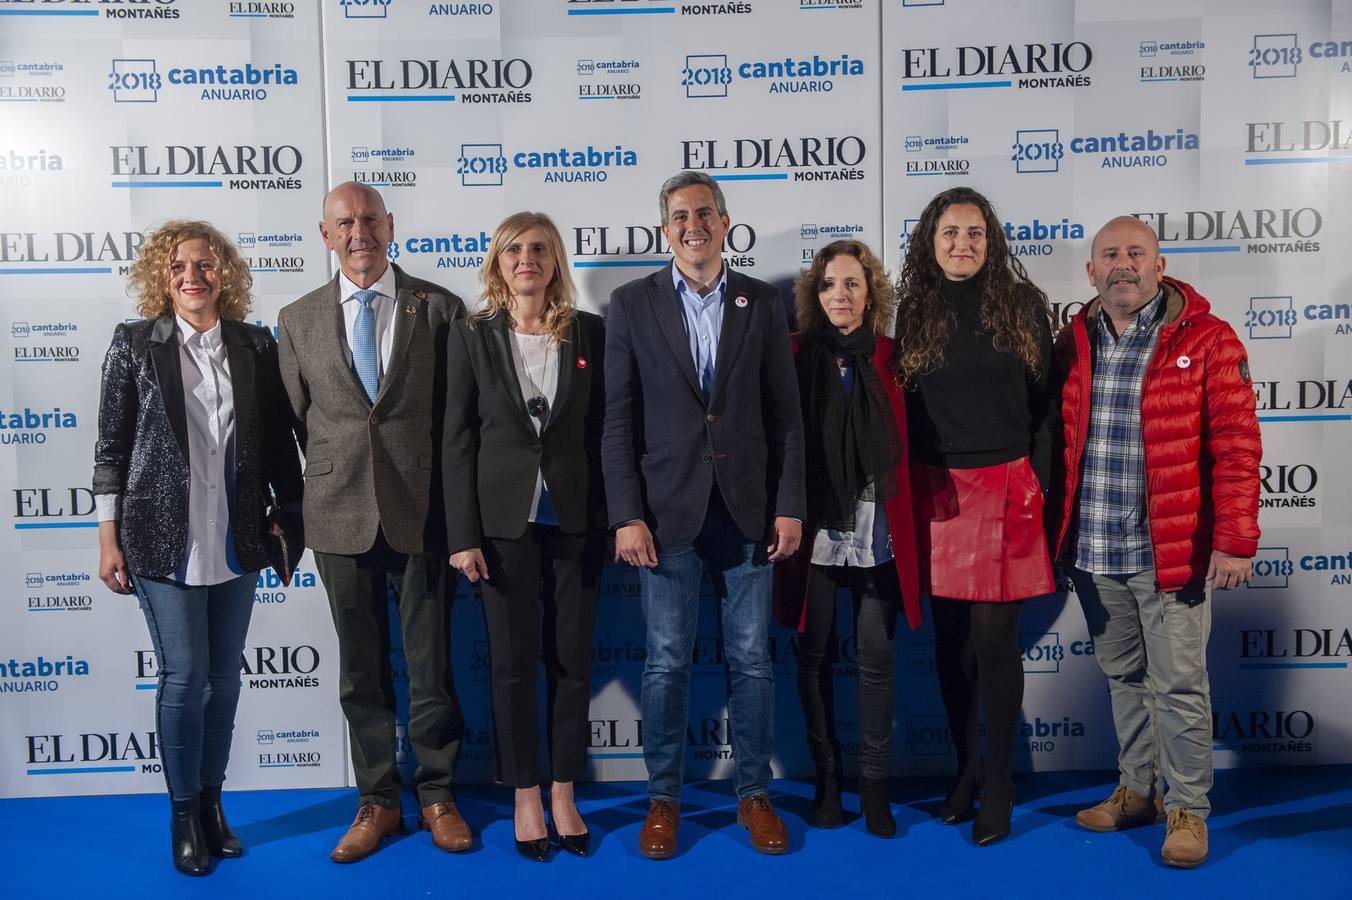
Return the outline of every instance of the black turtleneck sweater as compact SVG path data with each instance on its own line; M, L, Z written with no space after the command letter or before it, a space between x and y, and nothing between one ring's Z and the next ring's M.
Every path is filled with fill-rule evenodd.
M944 281L944 299L953 309L957 319L944 348L942 363L937 369L916 379L915 389L907 392L908 427L912 459L932 465L958 469L981 468L1028 456L1045 492L1049 485L1052 434L1057 411L1053 402L1050 369L1052 338L1049 324L1041 318L1039 373L1031 372L1015 354L995 349L992 333L981 326L981 278L975 277L960 282Z

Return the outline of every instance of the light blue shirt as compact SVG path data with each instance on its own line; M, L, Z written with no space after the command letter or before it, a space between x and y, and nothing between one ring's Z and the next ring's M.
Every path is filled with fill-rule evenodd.
M695 368L706 399L712 395L718 343L720 339L727 282L727 265L723 265L718 283L705 297L688 287L685 278L674 263L672 267L675 290L682 303L682 312Z

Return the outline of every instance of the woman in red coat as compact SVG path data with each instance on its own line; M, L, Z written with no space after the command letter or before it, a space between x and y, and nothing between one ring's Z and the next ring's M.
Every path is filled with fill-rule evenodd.
M821 249L795 286L798 332L794 349L804 419L808 519L799 553L776 569L780 618L802 632L797 655L797 684L817 776L812 822L820 828L840 825L840 747L835 735L832 666L836 646L836 591L847 587L852 595L857 656L861 748L859 794L868 831L888 838L896 832L887 797L895 675L894 633L898 613L903 610L912 629L921 619L907 457L904 395L892 376L894 343L885 336L893 317L893 293L884 267L863 243L840 239Z

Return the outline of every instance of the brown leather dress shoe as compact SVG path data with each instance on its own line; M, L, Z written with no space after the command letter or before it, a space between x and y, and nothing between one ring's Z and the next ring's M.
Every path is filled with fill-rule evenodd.
M362 803L354 821L331 854L331 860L340 863L356 862L369 856L379 848L381 838L402 832L402 812L398 809L390 809L374 803Z
M452 801L432 803L422 808L421 815L421 828L430 831L434 845L439 849L449 852L459 852L471 849L473 844L472 833Z
M774 810L767 795L761 794L739 801L738 806L738 823L748 828L751 846L760 852L773 855L784 854L788 849L788 837L787 830L779 816Z
M665 859L673 856L677 848L677 833L679 826L679 804L659 799L651 801L649 812L639 835L638 843L640 852L649 859Z

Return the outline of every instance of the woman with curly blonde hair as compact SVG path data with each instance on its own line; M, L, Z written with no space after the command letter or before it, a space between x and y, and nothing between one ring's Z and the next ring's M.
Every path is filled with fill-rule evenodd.
M865 245L855 240L839 240L822 247L795 285L798 332L792 340L804 423L807 517L800 551L776 568L776 608L781 622L802 632L797 655L797 686L817 778L812 824L826 828L841 825L841 749L835 733L833 688L837 590L847 587L852 595L857 654L860 737L859 796L867 830L884 838L896 834L887 795L895 676L894 634L899 611L914 629L921 618L907 454L904 395L892 375L895 343L887 336L896 302L884 266Z
M100 578L112 592L137 594L159 663L156 718L160 754L171 803L171 854L175 868L188 875L207 875L210 856L239 857L244 850L225 818L221 801L240 686L239 669L259 570L268 565L265 508L270 499L297 508L303 487L288 405L278 369L277 346L269 330L240 322L248 308L251 280L247 266L228 239L206 222L172 221L152 232L131 272L129 290L137 295L142 321L117 324L103 368L93 485L99 520ZM299 524L279 511L279 522L297 534L290 548L300 554Z
M1018 623L1021 600L1052 592L1053 584L1041 519L1049 475L1053 418L1050 319L1046 297L1009 252L1003 228L988 199L972 189L955 187L930 200L913 231L898 283L896 378L906 388L921 588L931 595L937 672L957 758L958 773L939 813L945 825L970 818L979 795L972 837L980 847L1008 835L1013 801L1011 753L1024 689ZM978 709L984 711L987 748L982 764Z

